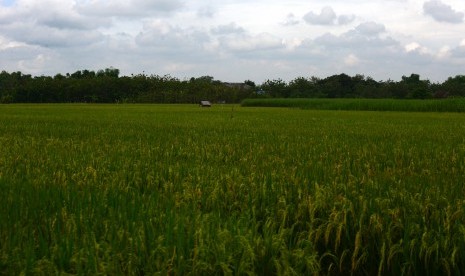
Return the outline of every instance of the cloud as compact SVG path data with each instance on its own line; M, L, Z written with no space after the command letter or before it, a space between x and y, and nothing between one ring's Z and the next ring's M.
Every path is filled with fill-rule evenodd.
M88 45L101 41L104 37L100 32L93 30L88 30L70 29L72 30L54 28L44 25L39 25L32 28L30 24L20 23L15 23L6 27L0 28L1 31L12 40L19 41L31 45L35 45L49 48L58 47L76 47Z
M187 59L203 60L207 51L208 45L211 41L210 35L206 32L199 30L174 26L166 22L159 20L154 20L145 24L144 29L135 38L135 42L137 50L152 56L157 56L158 59L170 59L174 61L181 61Z
M238 52L246 52L255 51L272 50L283 49L284 45L281 39L268 33L260 33L262 34L255 35L243 34L221 38L221 44L227 49L231 51Z
M462 45L462 44L457 47L451 50L450 53L453 58L464 59L465 59L465 45Z
M303 18L308 24L317 25L332 25L336 22L337 16L333 9L330 7L323 7L320 14L317 14L311 11L306 14Z
M49 48L60 47L80 47L101 41L105 37L97 29L101 27L108 27L112 24L111 20L104 18L95 18L86 16L81 14L75 9L74 1L50 0L37 1L27 0L23 0L18 2L12 7L6 9L0 12L0 31L5 38L27 44ZM16 20L20 18L23 20Z
M239 26L238 26L234 23L229 23L231 24L217 26L217 27L212 28L212 33L216 35L221 35L237 33L244 33L245 31L245 29Z
M386 27L382 24L377 23L373 22L364 22L366 23L362 23L355 28L355 30L361 34L369 36L377 35L386 31Z
M89 25L87 21L79 18L75 18L58 14L51 14L51 15L47 17L41 18L37 21L37 23L42 24L51 28L62 29L92 29L96 27L94 26Z
M159 74L178 73L187 77L210 74L219 79L232 80L252 79L258 81L262 78L278 77L288 80L299 75L325 76L340 72L368 74L373 77L385 79L415 72L437 79L443 78L447 74L462 72L465 64L465 41L459 45L465 31L463 24L455 24L444 30L436 21L456 23L464 22L463 5L459 7L458 1L410 1L404 0L348 1L321 1L309 4L306 0L291 1L285 4L274 1L226 0L222 1L148 0L15 0L13 5L0 7L0 61L2 69L10 71L19 70L29 73L47 74L72 72L79 69L96 70L112 66L121 69L122 74L146 72ZM306 10L310 5L323 3L332 6L310 10ZM418 2L422 2L424 13L418 14ZM435 19L425 21L425 15ZM458 3L452 7L445 3Z
M110 1L104 0L91 0L82 4L78 5L78 10L86 15L118 17L134 17L159 15L170 14L179 10L184 6L183 2L179 0L114 0Z
M356 16L354 15L340 15L338 18L338 24L341 25L346 25L351 23L355 20Z
M385 31L384 25L373 22L367 22L361 24L354 28L340 35L336 35L329 33L324 34L314 39L314 42L322 47L325 47L328 52L335 51L333 50L354 52L361 51L359 55L360 57L365 51L369 51L370 49L390 47L398 44L398 42L389 37L383 38L378 35Z
M424 13L431 16L437 21L441 22L454 23L463 23L464 13L455 11L451 6L445 4L438 0L430 0L432 1L425 2L423 6Z
M355 15L343 15L337 16L337 15L334 10L330 7L323 7L319 15L311 11L304 15L303 19L309 24L314 25L345 25L350 23L354 21L355 19Z
M429 52L427 48L423 46L416 42L411 42L405 46L405 51L408 53L412 52L416 52L422 54L427 54Z
M353 54L349 54L344 60L345 65L350 66L355 66L359 64L360 62L359 58L355 55Z
M15 68L15 71L20 71L26 74L43 75L54 75L58 72L64 72L66 67L63 64L63 58L58 55L53 51L49 49L45 49L35 46L30 46L13 42L9 42L9 48L0 47L0 58L2 65L8 68Z
M9 49L22 47L27 46L27 44L19 42L13 41L4 37L0 36L0 51L3 51Z
M202 7L197 10L197 16L201 18L213 18L215 15L216 11L211 7Z
M282 24L282 25L287 26L293 26L299 24L300 22L293 13L289 13L291 14L288 14L286 18Z
M312 38L307 39L300 44L294 51L288 54L299 64L299 60L304 60L308 63L318 67L318 72L324 72L329 75L339 72L343 72L349 74L368 74L372 77L377 78L386 78L401 71L396 67L402 68L402 65L408 64L408 59L400 42L388 36L381 35L384 29L382 24L371 22L367 22L359 25L344 33L337 35L338 34L327 33L312 39ZM397 68L391 71L390 68Z
M104 25L108 25L112 22L108 19L100 18L92 18L79 13L74 2L72 1L46 0L41 1L23 0L16 5L5 9L0 9L0 25L9 25L17 23L26 23L32 26L41 25L46 25L53 28L64 29L92 29ZM21 20L16 19L21 18Z

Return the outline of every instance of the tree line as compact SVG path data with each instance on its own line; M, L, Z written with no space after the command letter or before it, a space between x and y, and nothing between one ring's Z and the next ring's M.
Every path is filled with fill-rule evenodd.
M345 74L338 74L322 79L314 77L308 78L299 77L287 83L281 80L269 80L260 85L259 96L264 97L287 98L384 98L407 99L445 98L452 97L465 97L465 76L460 75L453 77L449 77L444 83L432 83L428 80L422 80L418 74L412 74L409 76L402 76L401 80L396 82L391 80L385 81L376 81L370 77L366 77L362 75L356 75L352 77Z
M19 72L8 73L3 70L0 74L0 102L7 103L119 103L127 102L131 103L194 103L204 100L231 102L237 102L246 97L250 94L250 90L228 86L207 76L182 80L167 75L163 76L142 74L127 76L119 76L119 70L114 68L109 68L97 71L81 70L71 74L50 76L33 76Z
M237 103L246 98L384 98L414 99L460 97L465 97L465 76L460 75L448 78L444 83L432 83L428 80L421 80L419 74L404 75L400 81L376 81L370 77L366 77L362 75L351 76L344 74L335 75L324 78L312 77L308 78L300 77L288 82L279 79L266 81L258 85L248 79L242 83L225 83L208 76L182 80L168 75L163 76L142 74L127 76L120 76L120 71L114 67L96 71L80 70L71 74L50 76L33 76L19 72L9 73L3 70L0 74L0 103L68 103L75 102L84 103L197 103L201 100L207 100L217 102Z

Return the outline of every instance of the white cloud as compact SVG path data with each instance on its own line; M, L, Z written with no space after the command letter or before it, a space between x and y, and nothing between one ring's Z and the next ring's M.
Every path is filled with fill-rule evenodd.
M283 39L283 43L289 50L293 50L297 47L301 46L303 41L301 39L297 38L292 38L294 39L284 40Z
M451 50L449 46L445 45L447 46L443 46L439 51L437 55L438 58L440 59L444 59L449 58L451 54Z
M355 66L359 64L360 62L359 58L355 55L354 54L350 54L344 59L344 63L348 66Z
M0 51L3 51L8 49L22 47L27 46L27 44L20 42L13 41L5 38L1 36L0 37Z
M414 42L410 43L405 46L405 50L408 52L414 51L419 48L421 47L418 43Z
M282 25L287 26L293 26L299 24L300 22L293 13L289 13L286 17L286 18L282 23Z
M51 59L49 56L42 54L38 54L31 60L23 60L19 61L19 65L20 69L25 70L27 70L38 71L42 69L44 65L48 63Z
M429 15L439 22L458 23L463 23L464 13L455 11L451 6L445 4L438 0L432 0L424 3L423 7L425 14Z
M405 46L405 51L408 53L412 52L416 52L422 54L428 54L429 52L429 50L425 47L416 42L412 42L406 45Z
M350 23L354 21L355 19L355 15L342 15L338 16L335 12L332 7L327 6L327 7L322 8L320 14L317 14L312 11L311 11L304 15L303 19L309 24L314 25L345 25Z

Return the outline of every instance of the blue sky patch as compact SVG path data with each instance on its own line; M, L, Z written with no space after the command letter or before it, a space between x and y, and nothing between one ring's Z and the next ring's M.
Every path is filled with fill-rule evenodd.
M2 6L12 6L15 2L15 0L1 0L0 2Z

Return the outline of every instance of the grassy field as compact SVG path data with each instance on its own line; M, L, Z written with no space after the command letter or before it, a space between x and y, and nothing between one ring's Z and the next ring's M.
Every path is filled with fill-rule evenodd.
M358 111L390 111L413 112L465 112L465 99L460 98L444 99L420 99L422 100L406 99L402 100L398 99L318 99L298 98L280 99L273 98L269 99L247 99L242 102L242 107L285 107L318 110L335 110Z
M290 275L310 274L333 275L347 274L368 275L459 275L465 273L465 118L461 113L318 111L281 108L245 108L225 105L202 109L192 105L0 105L0 275L31 274L121 274L132 275L169 274L218 275L269 274Z

